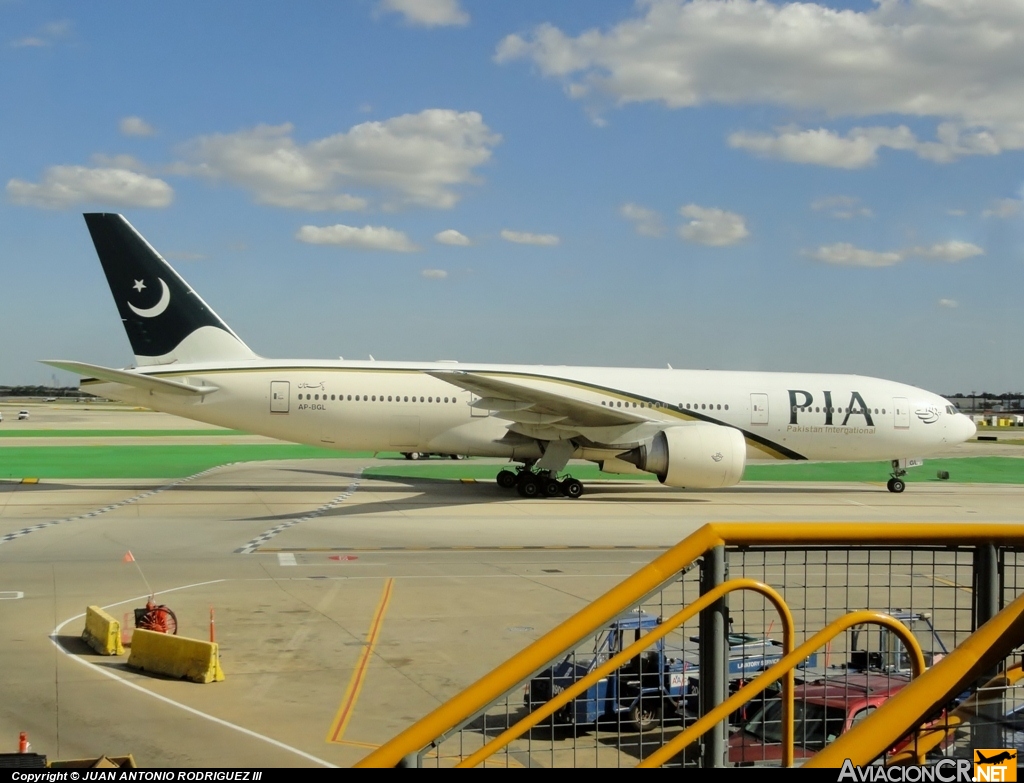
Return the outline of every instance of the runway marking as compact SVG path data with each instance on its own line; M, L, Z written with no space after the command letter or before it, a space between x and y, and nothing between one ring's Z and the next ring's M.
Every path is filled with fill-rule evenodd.
M962 590L969 593L973 593L973 588L970 586L963 585L947 579L938 576L934 574L923 574L925 577L937 582Z
M381 745L371 743L349 740L339 740L333 744L363 748L375 750L381 747Z
M96 665L66 649L58 640L58 634L67 624L85 617L84 613L69 618L57 626L50 634L50 639L57 649L72 660L115 681L167 704L181 709L189 713L262 741L326 767L337 768L334 764L267 736L214 716L149 690L133 682L123 679L109 669ZM229 580L218 579L205 582L191 584L160 591L163 594L224 582ZM151 597L147 594L104 606L107 609L144 600Z
M0 591L0 600L16 600L24 598L24 593L21 591Z
M295 566L298 564L294 553L278 553L278 562L279 566Z
M75 516L40 523L0 536L0 545L7 543L41 530L58 525L86 519L90 519L113 510L132 504L207 475L218 469L234 465L239 463L227 463L200 472L96 510Z
M260 545L272 539L285 530L302 522L319 517L338 506L354 494L361 482L361 479L356 479L348 487L345 492L334 498L314 511L301 517L295 518L271 528L250 541L246 545L234 550L234 554L251 554L260 550Z
M367 640L348 685L341 704L328 733L326 741L330 743L338 743L342 738L351 718L367 674L369 661L378 640L384 617L392 596L394 579L388 578L369 629Z

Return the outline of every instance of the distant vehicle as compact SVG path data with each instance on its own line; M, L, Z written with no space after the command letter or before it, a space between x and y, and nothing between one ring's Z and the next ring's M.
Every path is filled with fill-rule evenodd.
M794 756L798 759L810 757L872 713L888 699L909 684L909 677L899 674L889 675L877 673L851 673L847 675L828 677L798 686L794 690ZM782 755L782 700L772 700L739 730L729 737L729 763L744 766L780 762ZM899 741L890 752L898 751L909 743L910 736Z
M553 726L590 726L602 721L620 718L640 732L653 728L663 715L674 715L686 694L687 686L685 673L690 664L679 658L668 658L662 639L594 684L554 714L551 721ZM527 710L534 711L642 636L642 632L651 630L660 624L660 618L641 612L635 612L611 623L596 636L592 656L589 660L576 661L572 652L558 663L534 677L527 686L524 701Z
M402 452L403 457L408 460L414 460L427 459L432 457L449 458L453 460L459 460L463 459L463 455L455 454L447 454L428 452Z
M18 416L18 420L28 420L30 415L28 410L19 410Z
M3 417L1 412L0 414L0 422L4 421L3 420Z
M43 399L44 402L56 402L58 398L54 397L48 397Z
M895 672L909 674L911 670L910 657L901 640L888 627L872 625L862 625L851 628L851 651L847 669L863 671ZM926 667L932 666L948 654L948 650L931 622L931 614L892 609L887 613L903 624L915 635L924 653Z

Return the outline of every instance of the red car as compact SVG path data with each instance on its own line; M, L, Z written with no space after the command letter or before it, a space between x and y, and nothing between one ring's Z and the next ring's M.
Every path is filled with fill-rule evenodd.
M910 683L908 677L896 674L851 672L848 676L830 677L797 686L794 693L794 758L798 759L810 757L879 707L882 703ZM729 762L736 765L779 764L782 756L782 700L773 699L729 738ZM901 749L910 739L903 739L894 750Z

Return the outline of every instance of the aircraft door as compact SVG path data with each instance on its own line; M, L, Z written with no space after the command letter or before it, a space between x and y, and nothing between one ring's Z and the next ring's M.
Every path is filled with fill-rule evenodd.
M754 393L750 396L751 425L767 425L769 420L768 394Z
M910 426L910 420L909 401L905 398L893 398L894 425L896 429L908 429Z
M286 381L272 381L270 387L270 413L289 413L290 388L290 383Z

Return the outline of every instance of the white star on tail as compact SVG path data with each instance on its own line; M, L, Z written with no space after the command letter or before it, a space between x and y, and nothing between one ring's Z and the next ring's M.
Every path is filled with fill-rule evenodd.
M137 292L140 292L147 287L144 284L143 280L136 280L133 287Z

